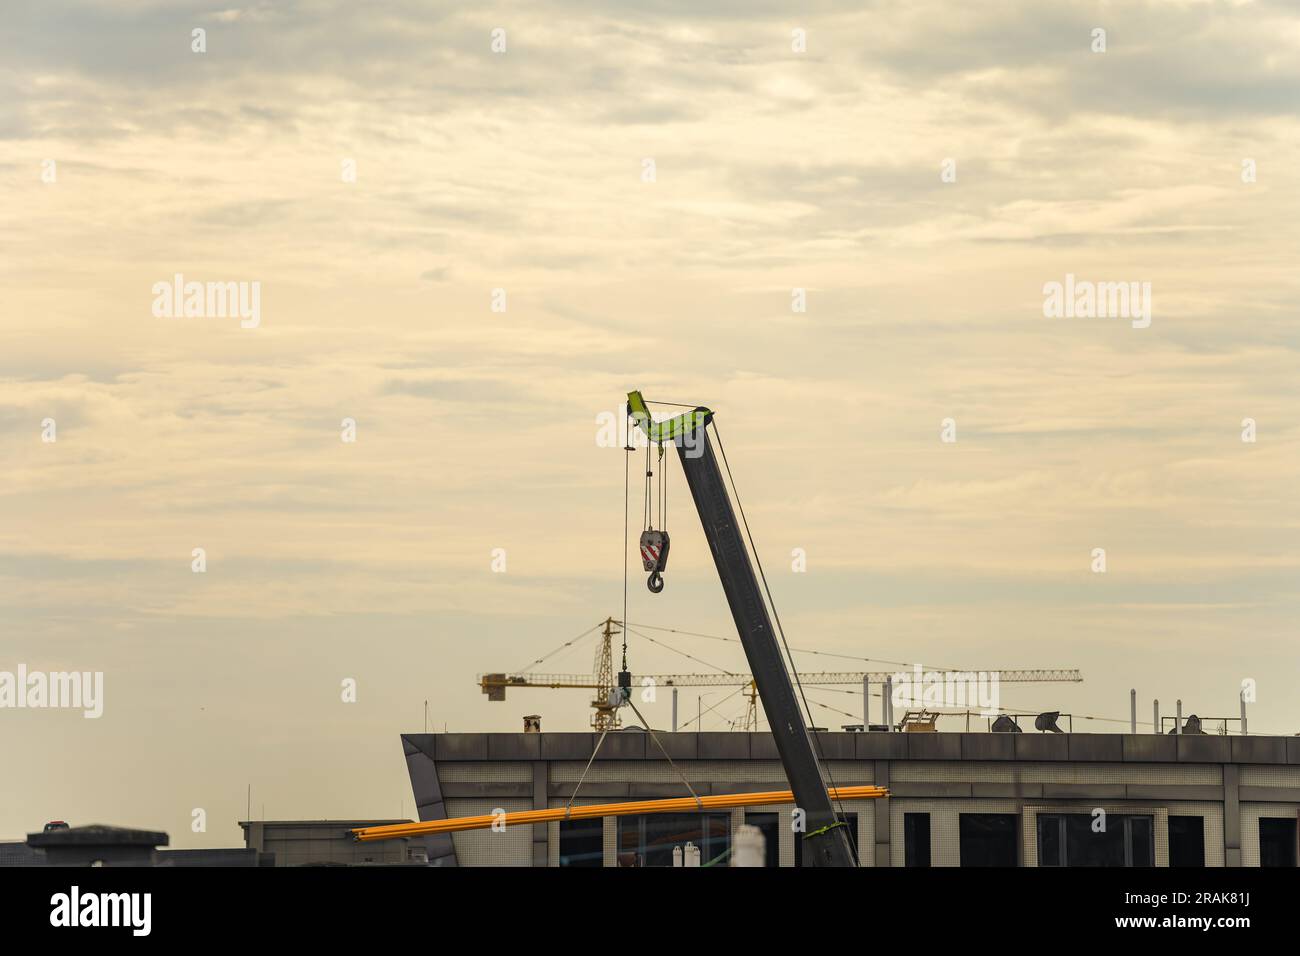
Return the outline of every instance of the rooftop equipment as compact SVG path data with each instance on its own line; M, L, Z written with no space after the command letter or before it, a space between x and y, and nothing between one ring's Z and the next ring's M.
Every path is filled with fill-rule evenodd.
M1035 728L1041 732L1064 733L1057 724L1057 721L1060 716L1060 711L1056 712L1045 712L1038 715L1035 720Z

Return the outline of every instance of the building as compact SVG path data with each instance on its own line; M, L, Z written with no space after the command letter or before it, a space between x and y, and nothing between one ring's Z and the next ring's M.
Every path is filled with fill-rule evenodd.
M198 867L209 868L275 866L273 854L260 853L254 849L234 847L230 848L181 849L161 850L157 852L154 865L161 867Z
M273 866L342 866L427 864L428 860L424 839L399 839L368 843L357 843L350 832L355 828L406 823L410 820L380 820L241 821L246 847L262 855L273 856Z
M45 852L28 846L26 841L6 841L0 843L0 868L9 867L20 867L45 866Z
M844 802L847 821L863 866L1058 865L1296 866L1300 801L1300 738L1216 735L848 732L819 734L827 769L837 785L874 784L889 788L889 798ZM704 861L722 858L738 825L749 822L766 832L769 865L795 866L800 848L791 829L791 805L706 813L594 819L426 836L429 862L434 865L581 866L670 865L672 848L690 841L701 847ZM407 734L401 737L420 820L566 806L600 736L590 733ZM699 795L789 789L769 733L655 733L672 759L668 761L643 730L625 730L608 734L573 803L590 804L688 795L677 771L681 770Z
M0 842L0 867L45 866L230 867L308 866L423 865L428 861L422 838L361 845L352 839L351 828L408 822L404 820L317 820L313 821L263 821L241 822L245 837L245 847L186 849L166 849L170 837L164 832L98 825L55 829L29 834L25 842Z
M24 865L120 867L151 867L157 865L158 848L168 844L169 838L165 832L93 824L79 827L64 827L28 834L26 845L31 849L43 853L44 862Z
M243 848L195 849L166 849L170 837L164 832L100 825L65 827L29 834L25 842L0 842L0 867L62 866L79 867L241 867L274 865L274 857Z

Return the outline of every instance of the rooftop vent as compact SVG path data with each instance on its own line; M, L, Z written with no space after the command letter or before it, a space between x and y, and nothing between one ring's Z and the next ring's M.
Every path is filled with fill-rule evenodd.
M1021 729L1012 718L1006 715L1000 715L993 723L991 727L991 732L998 733L1022 733Z
M1064 733L1057 724L1057 720L1060 716L1060 712L1045 712L1038 715L1035 720L1035 728L1041 732Z
M1181 730L1176 728L1168 732L1171 735L1178 733L1187 734L1203 735L1202 722L1198 715L1193 714L1188 716Z

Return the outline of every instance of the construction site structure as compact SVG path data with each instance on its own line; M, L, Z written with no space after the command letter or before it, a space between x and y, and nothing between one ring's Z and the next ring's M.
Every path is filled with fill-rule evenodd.
M608 616L603 623L592 674L560 673L489 673L477 675L481 691L492 701L505 701L508 688L581 689L594 691L590 705L592 709L591 726L598 731L615 730L621 727L615 681L612 638L622 633L622 623ZM718 672L639 675L636 683L658 687L713 687L744 686L747 706L739 729L753 731L758 729L758 691L753 676L749 673ZM835 671L801 672L799 676L803 684L813 686L858 686L864 683L881 684L897 677L899 671ZM988 670L1004 683L1077 683L1083 680L1079 669L1034 669Z

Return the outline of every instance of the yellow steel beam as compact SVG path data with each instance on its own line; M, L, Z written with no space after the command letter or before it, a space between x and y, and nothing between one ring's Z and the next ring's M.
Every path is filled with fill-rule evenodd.
M792 791L785 790L738 794L714 795L697 798L689 797L580 806L484 815L423 822L358 828L351 831L357 841L367 842L404 837L490 828L494 826L528 825L553 821L602 817L728 809L747 806L794 803ZM888 796L889 791L882 787L866 785L828 788L828 794L832 800L851 799L874 799Z

